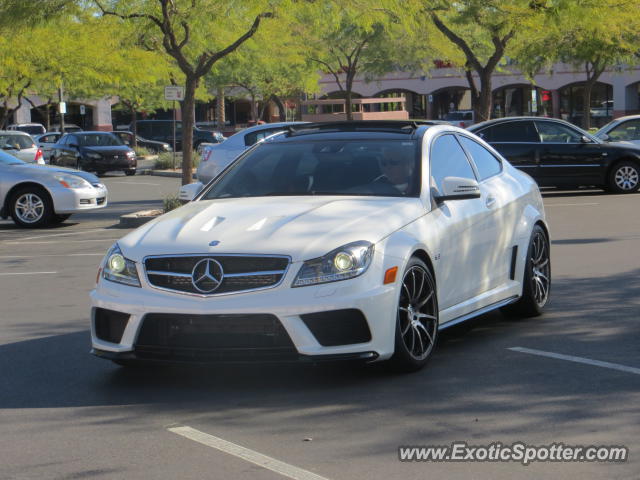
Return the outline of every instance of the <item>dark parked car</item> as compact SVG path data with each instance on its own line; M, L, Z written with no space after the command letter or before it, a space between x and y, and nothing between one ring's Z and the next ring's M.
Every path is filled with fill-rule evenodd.
M136 131L138 135L144 138L156 141L167 143L173 145L173 120L141 120L136 122ZM201 143L219 143L219 139L215 134L219 132L215 132L195 127L193 129L193 148L197 149ZM176 151L182 150L182 121L176 122ZM133 130L133 124L128 130Z
M137 146L145 148L150 151L156 153L168 152L172 152L172 148L169 143L150 140L143 138L138 135L136 139ZM127 131L116 131L112 132L127 146L132 146L134 136L133 132Z
M135 152L124 144L120 139L111 133L107 132L94 131L95 132L66 133L53 148L52 164L76 168L80 170L94 171L101 175L108 171L121 170L127 175L134 175L137 167Z
M597 186L616 193L629 193L637 191L640 186L640 149L630 144L607 144L568 122L556 119L533 117L508 117L484 122L471 126L468 130L478 135L490 144L516 167L528 173L542 186Z

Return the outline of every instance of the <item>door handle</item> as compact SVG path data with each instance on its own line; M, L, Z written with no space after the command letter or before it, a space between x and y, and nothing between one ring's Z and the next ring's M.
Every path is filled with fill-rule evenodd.
M489 195L486 199L485 205L486 203L487 208L491 208L495 205L496 201L495 197L491 195Z

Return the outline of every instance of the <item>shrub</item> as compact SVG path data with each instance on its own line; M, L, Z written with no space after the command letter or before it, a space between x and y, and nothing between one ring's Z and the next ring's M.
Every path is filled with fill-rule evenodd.
M152 154L147 148L139 146L137 146L134 150L136 154L136 156L140 157L141 156L148 156Z
M166 213L183 205L182 204L182 203L177 195L170 195L166 197L165 197L163 201L163 212Z
M155 169L173 169L173 153L169 152L164 152L159 154L157 159L155 163ZM200 156L194 151L192 155L192 159L193 167L196 169L200 162ZM182 153L177 151L176 156L176 160L175 164L177 169L180 169L182 164Z

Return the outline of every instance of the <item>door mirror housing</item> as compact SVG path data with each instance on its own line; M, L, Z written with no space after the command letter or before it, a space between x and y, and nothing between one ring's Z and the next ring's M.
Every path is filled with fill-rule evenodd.
M195 182L190 184L184 185L180 188L179 195L179 200L185 202L189 202L193 200L202 190L204 186L201 182Z
M584 135L581 138L581 143L593 143L593 141L588 137Z
M450 200L462 200L480 198L481 194L478 182L474 179L455 177L445 177L442 182L442 192L434 196L435 200L439 203Z

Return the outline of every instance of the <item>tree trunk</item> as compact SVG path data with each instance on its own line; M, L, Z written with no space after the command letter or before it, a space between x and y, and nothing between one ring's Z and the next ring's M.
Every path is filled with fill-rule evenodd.
M192 173L193 165L192 159L193 145L194 111L195 103L195 96L198 83L198 79L187 75L185 89L185 96L182 105L183 112L182 125L182 185L184 185L192 183L193 171Z
M492 99L492 87L491 72L480 72L480 90L478 94L478 101L475 110L475 122L477 123L491 119Z
M286 110L285 106L280 97L276 95L272 95L271 98L277 106L279 110L279 119L282 123L283 122L287 121Z
M225 111L224 88L218 88L216 98L216 111L217 127L221 132L225 126Z
M137 111L135 105L131 105L131 121L133 137L132 142L131 148L137 148Z
M582 128L588 131L590 127L591 118L590 112L590 108L592 91L595 81L589 80L584 84L583 93L583 109Z

